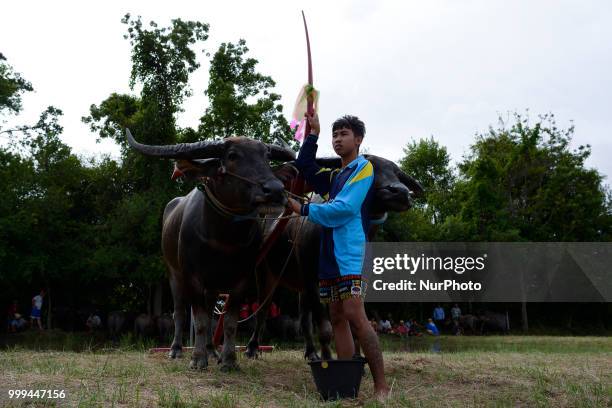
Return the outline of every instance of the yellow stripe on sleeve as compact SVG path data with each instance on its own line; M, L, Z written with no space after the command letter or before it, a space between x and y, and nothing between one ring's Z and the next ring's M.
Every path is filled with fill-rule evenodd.
M373 175L373 168L372 164L368 160L368 163L350 180L349 184L356 182L369 177Z

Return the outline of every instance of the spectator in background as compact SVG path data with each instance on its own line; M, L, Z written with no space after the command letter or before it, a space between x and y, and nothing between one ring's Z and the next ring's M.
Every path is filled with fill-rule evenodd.
M239 320L243 320L249 317L249 309L248 298L246 302L246 303L241 304L239 312Z
M436 323L441 324L445 319L445 314L444 310L439 303L435 309L434 307L433 314L433 321Z
M454 322L458 322L461 316L461 310L456 303L453 307L451 310L451 317Z
M377 333L380 331L378 323L377 323L375 318L372 318L370 322L371 325L374 331Z
M251 313L254 314L258 312L259 306L259 302L258 304L257 300L254 300L251 304Z
M388 319L386 320L381 320L379 324L380 330L383 333L388 333L392 328L390 321Z
M280 316L280 308L273 302L271 302L269 309L269 317L270 319L274 319Z
M416 320L417 319L412 319L409 326L409 333L408 331L409 336L422 336L422 334L419 329L419 325L420 326Z
M18 304L17 300L14 300L9 306L7 310L7 316L6 314L7 324L7 330L12 333L12 323L15 318L15 314L19 313L18 312Z
M435 336L439 336L441 334L440 333L436 325L430 317L428 320L428 322L426 325L426 330L428 334Z
M402 338L407 336L408 334L408 329L406 326L404 321L402 320L401 319L399 323L397 326L394 331L397 334Z
M459 323L461 315L461 310L457 304L454 304L453 309L452 307L451 312L452 326L451 324L453 334L458 335L460 335L462 331Z
M32 326L34 326L34 321L36 321L39 329L41 332L43 329L41 321L41 315L43 303L43 299L45 295L45 290L41 289L40 293L32 298L32 305L31 316Z
M9 333L17 332L23 330L28 326L26 321L19 312L18 307L18 301L14 300L9 306L7 313L7 329Z
M14 313L14 318L11 322L11 331L14 332L18 332L24 330L27 326L27 321L18 313Z
M91 313L93 314L90 314L86 321L86 327L88 328L88 332L91 333L100 328L101 328L101 318L95 313Z

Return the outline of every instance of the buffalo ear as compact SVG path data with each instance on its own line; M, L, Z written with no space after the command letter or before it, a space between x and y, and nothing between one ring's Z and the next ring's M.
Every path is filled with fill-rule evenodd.
M208 159L196 159L190 160L186 159L176 160L175 165L174 172L172 176L172 180L182 176L190 180L194 180L203 177L213 176L216 175L218 170L221 165L221 160L217 158L210 158Z
M290 182L297 177L298 173L299 173L297 169L293 164L289 163L285 163L272 168L274 175L280 180L284 183Z

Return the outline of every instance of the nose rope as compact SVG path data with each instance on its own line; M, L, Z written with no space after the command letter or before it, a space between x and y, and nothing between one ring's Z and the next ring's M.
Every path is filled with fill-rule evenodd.
M262 183L237 174L226 169L224 169L222 174L226 174L244 181L254 185L261 186L262 186ZM285 189L286 194L303 202L308 201L310 201L308 199L303 196L299 195L297 195Z
M265 222L269 220L279 220L287 218L297 218L302 216L298 214L269 218L271 217L255 215L250 215L257 213L257 209L249 212L244 212L244 209L237 208L228 206L221 202L214 194L208 184L211 180L214 184L214 180L209 177L203 177L197 187L201 191L203 192L210 203L212 208L221 215L227 218L231 218L235 221L250 220L261 220ZM301 201L310 201L309 197L298 196L286 190L284 190L286 194L297 198ZM261 184L248 179L228 172L227 174L240 178L255 184Z

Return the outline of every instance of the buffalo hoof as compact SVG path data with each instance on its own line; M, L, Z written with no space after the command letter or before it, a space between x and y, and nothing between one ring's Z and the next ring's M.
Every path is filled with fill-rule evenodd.
M220 368L221 371L226 373L231 372L236 372L240 371L240 367L239 366L236 362L231 362L233 363L223 363Z
M305 354L304 358L309 361L314 361L321 360L321 359L317 353L313 351L314 352L312 352Z
M332 355L331 350L322 349L321 351L322 353L322 359L325 360L330 360L332 359Z
M181 358L182 356L182 348L172 348L168 354L168 357L171 359Z
M199 356L197 357L192 357L189 367L194 370L203 370L207 369L208 365L208 361L206 356Z
M248 348L247 349L245 352L245 356L250 359L256 359L258 358L260 353L259 353L258 349L254 348L255 349Z
M211 358L216 359L219 363L221 359L220 355L217 350L211 349L212 350L208 350L208 358Z

